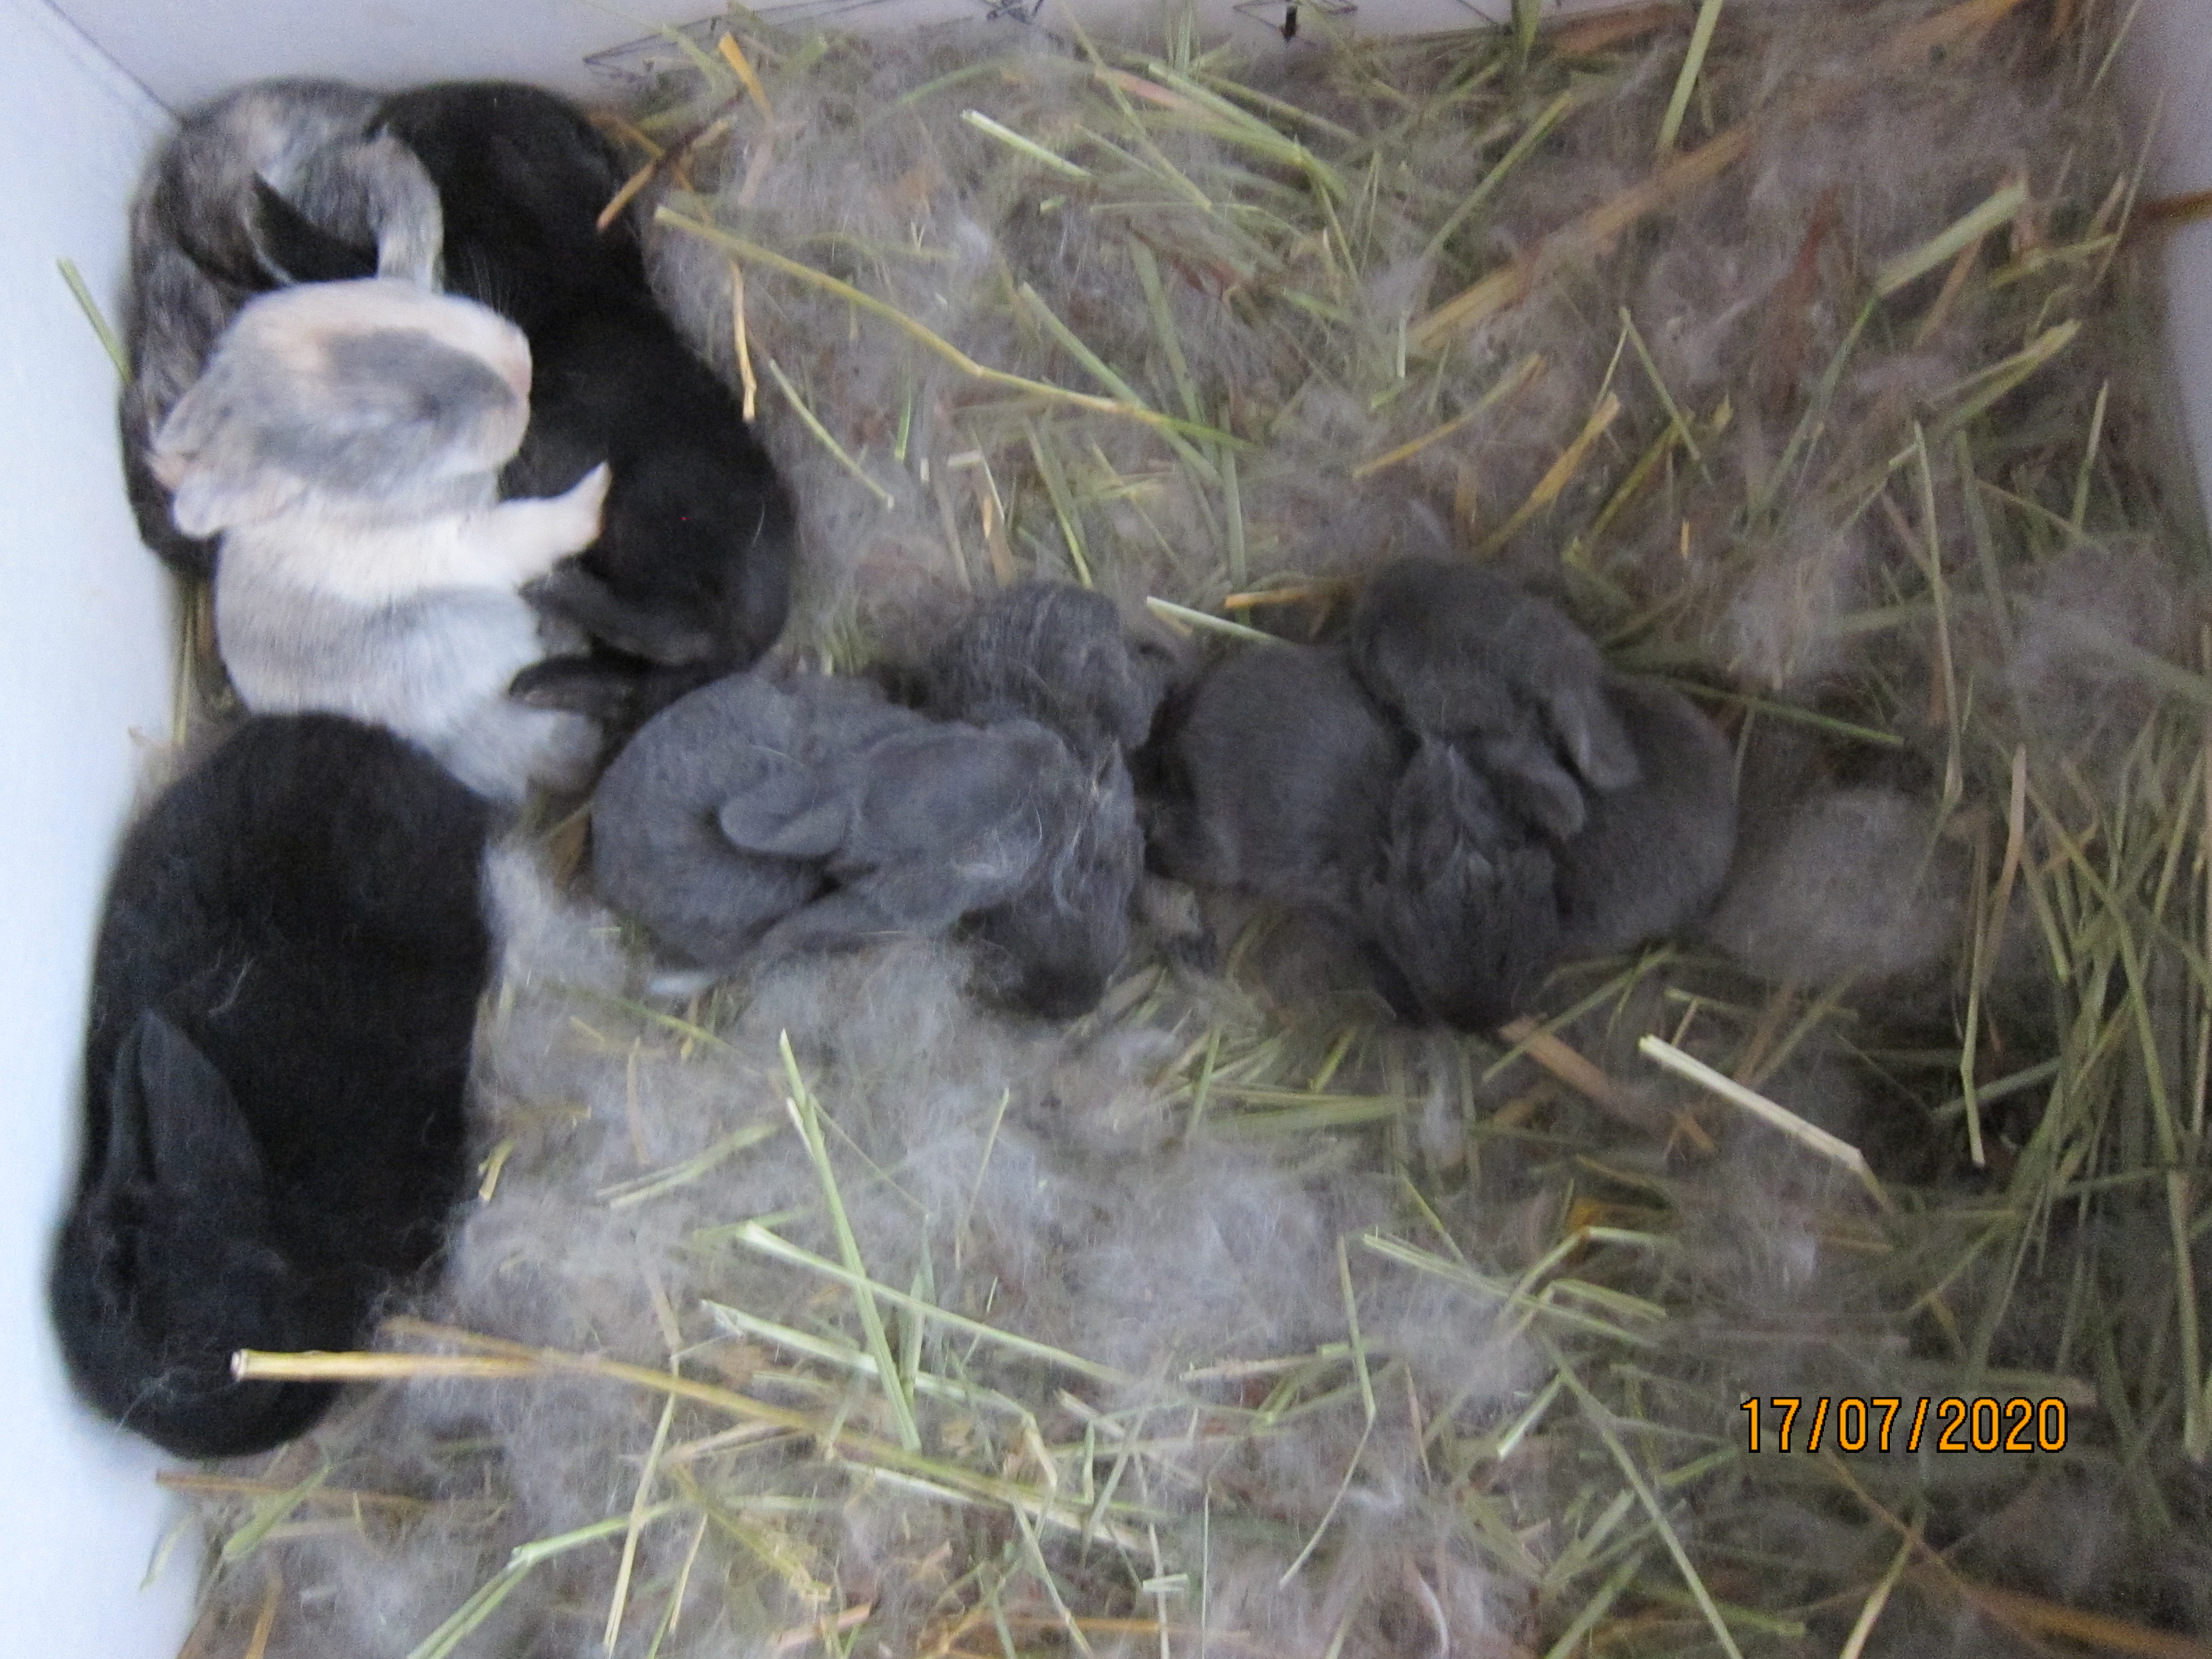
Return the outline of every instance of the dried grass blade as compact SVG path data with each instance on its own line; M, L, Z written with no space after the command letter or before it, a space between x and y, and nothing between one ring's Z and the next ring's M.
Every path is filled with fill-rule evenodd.
M613 1210L631 1207L699 1178L732 1157L780 1133L781 1126L771 1121L748 1125L718 1141L697 1155L672 1166L602 1188L598 1195Z
M787 1031L779 1034L779 1049L790 1091L784 1103L805 1143L820 1185L849 1286L853 1291L869 1352L876 1364L878 1381L889 1405L901 1447L909 1453L920 1450L921 1438L911 1401L890 1349L886 1331L822 1133L819 1107L799 1068Z
M294 1486L259 1499L250 1519L223 1541L218 1558L226 1565L234 1565L252 1554L265 1540L270 1533L328 1480L333 1468L327 1462Z
M1588 418L1581 432L1546 471L1520 507L1477 550L1485 555L1499 548L1532 519L1552 505L1579 473L1591 449L1619 416L1623 404L1617 394L1607 392Z
M2078 320L2070 319L2043 331L2023 349L1973 374L1953 388L1951 395L1960 400L1929 429L1937 437L1948 437L1983 413L2047 364L2072 342L2082 326Z
M1167 443L1190 468L1213 485L1220 482L1215 467L1173 428L1182 424L1153 411L1131 385L1100 357L1077 333L1057 316L1032 284L1024 281L1017 291L1018 300L1065 349L1125 406L1158 427Z
M1230 619L1220 617L1154 596L1148 596L1146 601L1148 610L1170 622L1253 642L1265 644L1281 643L1274 635Z
M1638 1052L1768 1123L1813 1151L1851 1172L1886 1212L1895 1207L1856 1147L1811 1123L1762 1095L1739 1084L1656 1036L1647 1035L1638 1041Z
M836 440L796 389L772 356L763 357L771 375L793 410L811 434L849 474L878 498L886 511L896 507L896 496L872 476Z
M1967 1602L2015 1631L2073 1640L2113 1653L2140 1656L2142 1659L2212 1659L2212 1644L2118 1619L2073 1608L2043 1598L1966 1581L1947 1570L1943 1577Z
M1672 151L1702 69L1719 16L1723 0L1702 0L1686 57L1674 87L1659 132L1656 149L1662 156Z
M1204 422L1204 412L1196 384L1189 368L1158 271L1157 260L1150 247L1140 240L1132 240L1129 247L1152 319L1187 417L1194 423Z
M2108 377L2100 386L2082 458L2076 476L2070 520L2075 536L2083 534L2088 507L2092 483L2112 385Z
M757 417L757 381L751 359L743 266L733 256L728 262L732 277L732 341L742 392L741 416L748 423Z
M716 50L759 107L763 116L772 121L775 112L771 101L754 67L733 35L725 33L716 41Z
M1642 1567L1645 1552L1638 1550L1632 1552L1579 1611L1557 1641L1546 1652L1542 1659L1567 1659L1583 1649L1581 1644L1602 1620Z
M1860 1659L1875 1626L1918 1543L1917 1531L1903 1540L1891 1564L1869 1595L1839 1655L1838 1659Z
M505 1570L469 1597L450 1618L409 1654L408 1659L446 1659L468 1635L483 1624L514 1589L541 1563L580 1547L623 1532L630 1523L630 1516L611 1517L554 1537L536 1540L514 1549ZM663 1504L648 1511L648 1519L670 1511L675 1505Z
M1610 1413L1587 1389L1567 1360L1547 1339L1537 1339L1557 1374L1563 1378L1641 1503L1722 1649L1733 1659L1743 1659L1730 1630L1666 1514L1655 1491L1614 1431Z
M1669 416L1672 425L1693 463L1710 477L1690 423L1673 396L1627 307L1619 308L1624 331L1650 381Z
M1465 200L1449 215L1431 238L1422 257L1431 261L1438 258L1451 238L1558 125L1589 95L1587 92L1572 90L1558 94L1535 118L1516 141L1480 179Z
M1091 172L981 112L971 108L961 112L961 120L1026 157L1065 177L1080 181L1092 178Z
M1539 30L1542 9L1542 0L1511 0L1511 15L1516 57L1525 63L1533 49Z
M2026 181L2018 179L2003 186L1938 234L1885 263L1875 273L1874 292L1886 299L1939 265L1952 260L1994 230L2012 220L2027 203Z
M814 1272L856 1289L864 1285L873 1298L905 1307L934 1323L1110 1385L1127 1386L1133 1381L1122 1372L1070 1352L969 1318L874 1280L864 1279L836 1263L788 1243L754 1221L740 1224L732 1236L736 1241L759 1253Z
M126 384L132 376L128 355L73 260L65 258L57 260L57 269L119 376Z
M604 1651L611 1656L619 1638L635 1569L638 1541L648 1512L648 1500L666 1443L677 1398L672 1394L666 1396L635 1492L603 1638Z
M1092 574L1085 553L1084 539L1079 523L1075 504L1058 456L1050 450L1034 422L1024 422L1024 429L1029 448L1060 527L1079 584L1087 588L1094 586Z
M1548 362L1541 353L1532 352L1522 358L1471 407L1422 435L1356 466L1349 475L1355 480L1363 479L1409 459L1461 429L1503 399L1514 396L1545 374Z

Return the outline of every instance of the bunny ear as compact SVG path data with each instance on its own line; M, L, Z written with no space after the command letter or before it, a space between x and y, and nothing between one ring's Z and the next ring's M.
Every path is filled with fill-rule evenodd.
M832 778L766 747L746 747L733 755L736 790L720 808L716 820L726 839L740 851L781 858L826 859L838 850L845 840L851 803Z
M369 277L378 274L378 251L374 247L360 247L324 230L258 175L253 179L255 240L263 265L277 280L292 283Z
M117 1049L110 1078L108 1134L100 1180L102 1189L111 1191L121 1186L149 1182L153 1175L146 1118L146 1106L141 1068L142 1034L147 1016L125 1034Z
M172 471L177 474L170 513L179 532L195 538L212 536L231 526L272 517L298 498L302 490L297 482L264 469L258 476L232 477L210 463L185 462L174 469L165 467L163 457L156 455L155 473L168 483Z
M1556 694L1548 707L1548 724L1577 772L1593 787L1602 792L1616 791L1640 781L1642 764L1626 730L1600 684L1577 684Z
M219 357L170 411L156 434L149 465L158 480L172 492L171 519L180 533L195 538L212 536L230 526L272 516L298 498L303 488L298 481L269 466L251 465L235 453L237 445L223 441L234 415L234 376Z
M260 1154L229 1085L211 1061L178 1029L157 1012L144 1011L124 1048L116 1079L117 1136L127 1119L145 1139L133 1157L161 1190L192 1206L222 1213L227 1221L247 1226L260 1218L265 1201L266 1176Z
M222 1073L178 1029L150 1008L139 1017L137 1050L139 1085L146 1092L146 1129L155 1183L167 1190L218 1205L238 1219L259 1209L268 1180L252 1132Z
M1588 805L1583 789L1539 732L1524 728L1472 739L1473 751L1495 793L1504 798L1522 817L1554 841L1564 841L1581 831L1587 819Z

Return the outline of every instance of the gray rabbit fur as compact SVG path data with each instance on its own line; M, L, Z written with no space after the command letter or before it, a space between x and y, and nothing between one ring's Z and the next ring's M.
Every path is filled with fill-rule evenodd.
M1356 605L1342 644L1259 646L1224 661L1182 697L1158 745L1154 854L1166 872L1198 884L1237 888L1323 918L1358 941L1380 989L1402 1016L1473 1029L1492 1027L1525 1008L1556 962L1574 955L1610 952L1690 924L1713 902L1734 847L1733 757L1719 733L1685 698L1662 685L1609 675L1595 646L1555 609L1475 568L1411 559L1385 570Z
M1718 729L1683 696L1652 681L1614 675L1606 682L1605 695L1638 761L1640 777L1635 784L1588 793L1585 826L1556 847L1562 951L1569 957L1609 954L1688 927L1706 915L1718 896L1734 857L1736 826L1735 755Z
M1362 894L1363 920L1385 969L1378 975L1386 995L1401 1012L1465 1030L1492 1028L1522 1011L1562 953L1561 896L1556 849L1517 823L1488 776L1455 744L1425 737L1390 792L1381 866Z
M933 715L981 724L1033 720L1060 738L1085 774L1083 788L1040 783L1035 804L1043 831L1043 860L1031 877L1006 901L972 914L962 930L978 951L978 988L994 1001L1044 1018L1072 1018L1095 1006L1128 948L1132 901L1143 871L1143 842L1129 767L1130 757L1145 744L1175 665L1164 642L1126 629L1116 606L1102 594L1067 584L1036 581L1018 585L985 600L946 640L922 670L922 707Z
M1365 893L1379 874L1391 789L1405 766L1408 744L1360 687L1341 648L1282 644L1237 651L1214 667L1176 707L1161 748L1164 776L1155 807L1152 848L1165 873L1196 884L1239 889L1358 929L1362 924Z
M744 851L723 835L717 815L751 780L769 774L782 779L823 766L842 745L863 745L911 727L915 717L891 706L866 682L834 678L810 678L787 690L759 675L740 673L692 692L653 716L621 750L599 781L592 805L592 858L596 887L605 902L644 924L663 950L695 965L726 969L738 965L769 928L819 895L828 884L819 860Z
M225 664L243 702L258 713L327 710L383 726L423 745L468 786L494 799L516 799L535 783L562 788L580 784L599 747L595 727L580 715L526 708L506 696L513 676L548 653L538 614L519 590L595 537L608 474L600 467L560 498L498 501L497 472L519 444L528 414L530 356L520 332L483 307L389 279L315 283L263 295L241 310L198 381L165 421L151 458L183 531L223 536L216 586L216 630Z
M782 685L752 673L728 677L687 696L648 721L605 771L593 803L593 870L601 896L643 923L665 950L718 970L891 935L940 935L967 915L1010 898L1038 866L1059 803L1086 783L1061 741L1030 721L1006 721L987 728L943 721L891 703L869 682L811 675Z
M1585 788L1612 791L1636 782L1639 767L1632 744L1602 693L1604 663L1596 646L1558 608L1483 567L1462 560L1421 556L1400 559L1377 574L1361 593L1348 623L1347 640L1358 677L1376 703L1408 729L1463 745L1515 810L1555 838L1571 836L1583 826Z
M436 286L443 228L439 198L428 174L402 142L368 131L382 100L376 94L333 80L274 79L244 87L190 112L149 164L131 210L131 264L121 323L129 369L118 410L128 493L145 543L180 573L202 578L212 574L216 543L184 530L171 519L168 494L151 466L151 452L164 420L198 378L216 342L242 306L259 292L332 273L289 267L260 228L274 215L296 216L336 240L373 249L375 274Z

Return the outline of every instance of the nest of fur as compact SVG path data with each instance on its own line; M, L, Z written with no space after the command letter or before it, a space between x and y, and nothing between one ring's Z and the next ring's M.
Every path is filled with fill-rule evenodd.
M1295 925L1209 895L1209 958L1164 901L1104 1006L1070 1028L1011 1023L966 998L956 952L909 943L657 1000L637 941L562 874L570 836L520 835L493 861L505 960L477 1035L484 1177L435 1289L341 1371L378 1379L309 1438L256 1464L187 1474L211 1543L198 1654L1297 1655L2199 1653L2212 1638L2207 1099L2212 646L2130 226L2142 162L2106 83L2124 8L2108 0L1765 0L1728 8L1700 52L1686 9L1413 40L1317 40L1250 62L1191 38L1097 44L1000 27L876 43L736 23L682 46L629 133L650 162L664 295L705 355L745 386L806 515L806 605L787 648L849 665L908 653L977 591L1030 572L1087 582L1203 635L1323 628L1348 584L1395 553L1442 548L1497 562L1563 601L1622 665L1671 677L1738 742L1746 820L1739 870L1704 936L1562 970L1529 1022L1474 1036L1402 1030ZM2063 1452L1878 1451L1747 1444L1747 1398L2063 1401ZM1638 1052L1652 1036L1783 1109L1780 1127Z

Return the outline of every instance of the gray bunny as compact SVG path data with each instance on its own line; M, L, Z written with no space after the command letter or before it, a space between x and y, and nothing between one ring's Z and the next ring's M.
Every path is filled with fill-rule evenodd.
M1358 597L1349 622L1347 643L1360 682L1379 706L1411 732L1460 743L1512 810L1557 840L1581 829L1586 811L1584 789L1615 790L1636 782L1639 772L1634 748L1604 695L1605 664L1595 644L1557 607L1486 568L1462 560L1425 556L1399 559L1377 574Z
M648 721L605 771L593 807L593 869L602 897L642 922L664 947L704 968L724 969L896 935L941 935L965 915L1003 901L1029 878L1042 855L1048 817L1038 801L1081 778L1060 740L1030 721L1008 721L986 728L940 720L891 704L866 682L808 676L781 687L758 675L741 673L692 692Z
M1403 1018L1481 1028L1505 1019L1553 964L1559 931L1551 851L1498 800L1486 777L1452 743L1409 735L1367 695L1340 647L1259 646L1227 659L1198 684L1164 740L1166 793L1156 824L1155 853L1167 872L1185 880L1243 890L1331 923L1356 942L1376 988Z
M1379 989L1404 1017L1486 1030L1523 1010L1559 960L1616 951L1692 923L1714 899L1734 848L1733 758L1717 731L1680 696L1656 684L1608 675L1594 645L1558 611L1481 572L1424 559L1390 567L1358 603L1343 646L1260 646L1224 661L1180 700L1156 746L1162 796L1154 807L1154 854L1168 873L1200 884L1237 887L1329 921L1357 939Z
M183 574L211 574L216 544L180 528L171 518L168 494L149 463L155 438L168 414L198 380L216 342L248 299L280 285L354 273L295 267L273 249L265 224L302 221L331 240L364 249L368 269L429 288L437 284L443 223L436 190L417 159L398 138L368 132L381 100L377 94L332 80L281 79L252 83L191 111L149 164L131 210L131 269L122 320L130 373L118 409L128 493L145 543Z
M1217 665L1171 711L1157 749L1161 781L1152 829L1154 854L1164 873L1197 884L1237 888L1359 928L1367 890L1380 874L1391 792L1410 746L1364 693L1340 648L1282 644L1244 649Z
M1042 830L1042 857L1031 876L1004 902L970 915L962 931L979 951L979 988L995 1001L1045 1018L1072 1018L1095 1006L1128 948L1131 902L1142 872L1143 844L1128 759L1146 741L1169 678L1170 658L1163 642L1126 629L1115 605L1099 593L1064 583L1028 582L1002 591L979 605L933 654L922 672L922 707L933 715L980 724L1033 720L1060 738L1080 768L1039 772L1032 805Z

